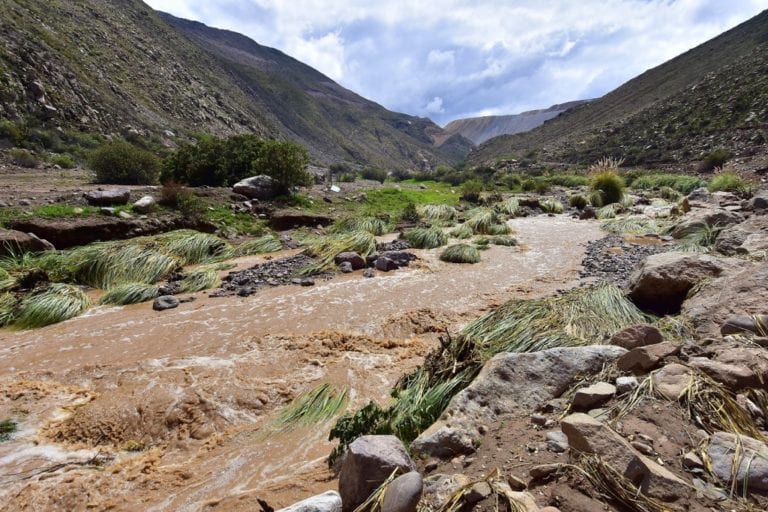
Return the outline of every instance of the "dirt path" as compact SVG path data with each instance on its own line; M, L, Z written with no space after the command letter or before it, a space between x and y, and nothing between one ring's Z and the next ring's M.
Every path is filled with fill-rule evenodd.
M323 461L332 446L326 441L330 423L265 438L263 427L277 409L302 392L324 382L350 390L353 408L371 399L383 402L396 379L419 364L433 345L436 331L455 329L487 308L511 298L546 295L575 284L586 242L602 236L597 224L546 216L511 221L522 247L492 247L478 265L452 265L439 262L436 250L421 252L417 266L367 279L356 273L317 283L313 288L285 287L264 290L250 297L211 299L200 293L195 301L163 313L152 312L148 304L94 310L84 317L31 332L0 331L0 419L11 417L20 421L20 431L13 441L0 444L0 500L19 510L109 508L120 510L199 510L215 504L219 510L258 509L257 496L277 507L336 486Z

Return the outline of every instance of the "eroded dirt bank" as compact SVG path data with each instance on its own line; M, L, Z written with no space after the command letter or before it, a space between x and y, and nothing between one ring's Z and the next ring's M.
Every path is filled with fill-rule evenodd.
M332 446L326 441L330 423L271 436L262 434L275 411L302 392L324 382L350 390L352 408L370 399L384 402L394 381L420 363L433 344L436 332L456 328L489 307L510 298L545 295L575 284L586 242L602 237L598 224L544 216L511 221L522 247L492 247L478 265L452 265L439 262L436 251L421 251L419 264L367 280L357 273L319 282L312 288L282 287L264 290L250 297L207 298L204 294L175 310L156 313L147 305L99 309L71 321L30 332L0 331L0 416L18 419L21 432L11 441L0 445L0 501L15 509L199 510L217 505L216 510L258 509L257 497L277 508L336 485L323 460Z

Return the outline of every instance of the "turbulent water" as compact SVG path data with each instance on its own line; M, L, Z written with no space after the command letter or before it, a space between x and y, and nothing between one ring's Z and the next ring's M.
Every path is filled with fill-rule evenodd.
M330 423L268 435L265 427L280 408L302 392L324 382L351 391L351 409L373 399L384 403L395 380L418 365L435 343L435 333L457 328L486 309L514 297L541 296L575 284L586 243L602 236L596 223L541 216L510 221L521 246L490 248L476 265L445 264L437 259L438 250L417 251L420 260L408 268L366 279L358 272L319 282L313 287L284 286L263 290L250 297L209 298L204 294L174 310L154 313L148 304L94 309L85 316L39 330L20 332L0 331L0 419L14 418L20 425L12 440L0 445L0 502L16 510L102 510L197 510L216 505L219 510L259 509L255 498L263 498L276 508L337 486L324 460L332 446L327 440Z

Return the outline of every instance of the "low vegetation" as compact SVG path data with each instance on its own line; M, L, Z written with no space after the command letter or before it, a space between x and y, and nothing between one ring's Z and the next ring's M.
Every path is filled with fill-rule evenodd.
M630 186L634 189L644 190L649 189L660 189L667 187L685 195L689 194L695 189L706 185L706 181L694 176L679 174L646 174L633 179Z
M96 182L101 183L136 185L145 185L157 183L161 169L161 160L154 154L125 141L116 141L100 147L91 154L89 160L90 167L96 174Z
M18 308L18 314L11 323L16 327L23 329L37 328L56 323L78 316L90 307L91 303L87 295L78 287L60 283L52 283L46 287L31 294L24 298Z
M590 188L592 192L593 205L598 206L602 206L619 202L623 198L626 185L622 177L619 175L618 170L623 161L609 158L603 158L590 167Z
M335 256L340 253L349 251L356 252L365 258L373 254L376 250L376 239L372 233L365 231L355 231L351 232L310 238L305 241L307 248L306 252L318 261L301 271L302 275L311 275L335 269Z
M481 258L479 250L477 248L467 244L462 243L449 246L441 252L440 257L439 255L440 260L451 263L478 263Z
M279 238L274 235L270 234L252 240L246 241L235 247L234 254L236 256L244 256L256 254L268 253L278 251L282 249L282 243Z
M723 170L717 173L711 180L708 186L709 192L724 191L745 195L751 194L752 190L752 185L733 171L729 170Z
M155 299L159 294L159 287L153 284L139 283L124 283L108 290L100 299L100 304L111 305L127 305L140 303Z
M329 232L335 234L352 232L357 231L364 231L372 234L378 236L385 234L388 230L388 223L378 217L366 216L359 217L355 216L340 218L330 227Z
M411 247L423 249L432 249L448 244L448 235L440 227L431 227L429 228L415 228L404 231L401 235L401 238L407 240Z

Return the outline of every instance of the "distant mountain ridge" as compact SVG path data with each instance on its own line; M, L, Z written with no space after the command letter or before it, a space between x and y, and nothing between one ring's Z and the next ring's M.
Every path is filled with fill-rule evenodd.
M564 112L590 100L577 100L555 105L548 108L528 111L517 114L486 116L460 119L452 121L443 128L447 135L459 134L472 141L476 146L494 137L502 135L510 135L531 130L541 125L546 121L558 116Z
M485 142L470 154L469 161L476 164L486 163L535 150L541 160L580 163L589 163L602 156L609 155L626 158L628 163L650 164L692 161L717 147L722 147L735 155L747 156L764 150L768 135L768 11L764 11L751 19L699 46L647 71L599 99L578 106L526 133L496 137Z
M15 120L24 119L51 127L73 128L93 132L123 134L132 129L157 137L168 131L184 135L205 132L221 135L250 132L264 136L290 138L305 145L317 163L347 162L352 164L418 168L462 160L472 145L469 141L447 135L432 120L393 112L342 87L326 76L275 49L262 46L244 36L153 11L140 0L47 0L3 0L0 21L0 118Z

